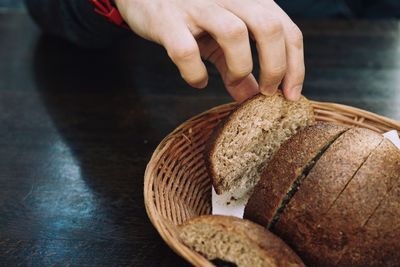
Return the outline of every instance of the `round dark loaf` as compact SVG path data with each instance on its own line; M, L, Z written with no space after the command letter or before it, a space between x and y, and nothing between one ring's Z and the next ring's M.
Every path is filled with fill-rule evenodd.
M400 157L398 149L394 147L390 141L385 140L376 152L377 155L371 158L365 166L362 173L354 183L353 189L349 189L349 195L359 186L368 187L364 191L369 197L365 200L372 203L366 206L372 211L367 217L358 206L353 205L353 209L357 216L357 220L350 225L350 230L356 234L349 240L349 244L343 252L337 265L343 265L348 263L352 265L367 266L399 266L400 262L399 244L400 230L400 184L398 181L400 177ZM367 182L374 179L375 183ZM340 224L345 224L345 221L341 221ZM379 183L378 179L382 179ZM387 167L382 168L383 165Z
M313 128L318 127L322 131L333 131L327 126L311 126L300 132L284 144L267 166L246 207L245 217L268 227L290 245L309 266L394 266L400 263L400 244L396 241L400 235L400 152L390 141L383 139L381 135L366 129L354 128L345 131L332 142L327 145L319 155L307 157L298 152L307 151L310 140L319 139L314 136L307 136L307 131L311 133ZM307 158L309 162L298 168L298 161L292 159L291 153L299 154L297 158ZM288 187L288 172L291 168L298 170L295 178L289 175L292 184ZM298 144L297 151L289 150L293 143ZM279 166L288 171L275 171ZM286 159L277 155L289 155ZM299 143L295 138L305 140Z
M284 143L272 158L265 169L259 182L256 186L246 206L245 213L245 217L262 225L268 226L272 222L273 218L280 208L280 204L284 202L288 192L295 189L295 183L300 180L314 160L319 155L344 132L348 130L348 127L340 126L332 124L320 122L306 128L295 135L289 141Z

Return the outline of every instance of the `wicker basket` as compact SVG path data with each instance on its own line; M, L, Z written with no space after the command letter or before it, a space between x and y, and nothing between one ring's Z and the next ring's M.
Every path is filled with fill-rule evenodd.
M199 254L186 247L178 238L176 226L193 217L211 213L211 183L205 168L203 158L203 152L206 142L214 127L237 106L233 103L216 107L186 121L165 138L156 149L146 169L144 184L144 196L146 209L149 217L161 236L172 249L195 266L215 266ZM316 119L320 121L329 121L341 124L365 127L381 133L393 129L400 130L400 122L389 119L360 109L338 104L317 102L313 101Z

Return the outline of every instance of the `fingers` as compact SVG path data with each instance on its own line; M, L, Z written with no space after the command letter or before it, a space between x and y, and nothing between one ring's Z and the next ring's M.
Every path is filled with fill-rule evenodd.
M281 10L279 13L283 22L284 27L286 48L287 62L287 70L283 81L282 88L284 95L289 99L295 101L300 98L305 76L304 54L303 39L302 33L295 23L293 23L286 13ZM274 7L280 10L279 6Z
M244 5L236 0L234 1L226 1L227 8L237 15L246 23L255 39L259 56L260 68L260 75L259 84L261 92L268 95L272 94L276 91L284 76L286 71L286 56L285 41L282 24L278 18L273 13L269 11L262 5L255 3L251 5Z
M149 40L154 41L164 46L169 56L178 68L184 80L193 87L202 88L206 86L208 81L208 77L206 68L201 58L199 49L196 41L189 29L187 24L181 12L177 8L166 1L150 1L145 3L142 1L130 1L118 0L117 3L119 9L126 22L128 23L131 29L141 36Z
M275 92L281 82L283 91L286 97L291 100L296 100L300 97L302 86L304 79L304 67L303 44L301 32L298 28L290 19L284 11L279 8L273 1L255 1L251 4L244 5L242 1L236 0L223 1L225 6L245 22L256 41L260 64L260 89L263 94L271 94Z
M225 81L230 85L234 85L241 82L242 79L246 77L251 73L253 64L252 61L250 45L248 33L245 23L232 13L216 4L206 5L191 14L193 19L194 23L210 34L216 41L222 49L226 62L226 74Z
M286 58L285 42L282 27L275 19L268 18L265 23L266 27L255 29L255 34L257 50L259 51L260 76L259 80L260 86L260 91L265 94L270 95L275 93L281 83L286 72L287 65Z
M222 76L226 86L235 99L242 99L238 92L245 87L243 96L253 94L257 85L251 73L253 65L249 41L249 32L256 42L259 56L260 68L259 90L265 94L273 94L280 84L287 99L297 100L300 95L304 79L304 61L302 35L298 28L273 0L200 0L196 1L178 0L170 1L156 0L147 2L130 0L118 0L117 4L125 19L133 30L144 38L160 43L164 46L172 60L177 66L182 76L190 85L200 88L206 86L208 78L206 69L200 55L199 47L194 36L198 37L205 33L209 33L216 41L211 52L204 56L206 59L210 58L216 65Z
M227 90L234 99L238 102L242 102L247 99L258 93L259 93L258 84L256 80L252 74L249 74L243 78L239 80L234 83L231 82L227 75L228 71L228 67L225 59L224 54L221 48L216 41L209 36L204 36L198 40L199 45L202 56L207 59L214 64L220 73L223 80L225 86Z
M190 85L197 88L205 88L208 82L208 77L206 68L204 64L201 59L199 51L196 43L188 38L185 40L171 40L167 38L163 42L169 56L178 68L180 72L183 79ZM179 37L183 39L183 35Z
M208 77L206 68L201 58L198 45L192 34L183 21L178 20L173 22L164 22L168 26L160 35L160 42L165 47L170 58L178 68L183 79L190 85L197 88L203 88L207 85Z
M178 68L180 72L183 79L190 85L197 88L203 88L207 85L208 79L207 71L205 66L201 59L199 49L195 40L191 34L188 30L184 30L179 32L172 32L160 40L166 49L169 56L174 63Z
M230 94L236 101L240 103L253 96L259 93L258 86L258 84L253 74L250 74L244 78L239 82L235 85L230 85L226 86L227 89Z

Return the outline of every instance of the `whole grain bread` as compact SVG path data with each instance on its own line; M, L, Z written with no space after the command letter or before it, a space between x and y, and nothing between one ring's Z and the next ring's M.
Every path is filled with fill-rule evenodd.
M396 191L396 186L400 187L400 151L378 133L362 128L352 128L343 132L332 142L319 152L321 156L304 156L303 151L309 152L310 141L316 133L312 133L313 125L303 130L286 142L272 159L265 170L265 176L255 188L254 192L247 205L244 216L268 227L279 236L297 252L307 265L314 266L393 266L400 261L400 246L396 240L400 235L400 188ZM290 149L290 143L299 145L296 150ZM303 136L307 131L312 137ZM296 139L305 141L292 141Z
M400 205L398 192L395 187L399 187L400 177L400 152L389 140L384 140L370 155L349 181L346 187L335 200L334 204L319 217L317 221L312 225L309 220L296 219L296 230L290 229L287 234L291 236L300 229L308 228L309 234L307 242L303 243L301 250L306 252L302 254L306 261L318 266L398 266L400 259L398 239L400 235ZM286 231L286 227L294 221L288 221L286 225L282 225L282 231Z
M317 157L322 153L342 134L350 128L330 123L319 122L300 131L284 143L267 165L246 206L244 217L265 226L269 226L280 208L284 208L284 200L287 196L288 192L295 189L296 181L300 182L300 180L308 169L312 167Z
M353 128L344 133L330 146L316 163L302 183L299 189L282 212L279 220L272 230L290 244L306 263L315 266L334 266L352 234L346 230L346 224L357 223L359 214L351 212L353 203L348 198L347 206L331 209L339 203L346 203L342 197L350 197L346 191L360 170L364 170L363 166L377 148L383 141L383 137L379 134L369 130L360 128ZM352 191L352 194L360 194L359 203L353 207L359 207L366 204L365 194ZM329 213L334 211L336 215L324 217ZM372 169L371 172L379 173L378 169ZM357 196L353 196L353 200L357 199ZM338 220L342 220L340 224L338 224ZM326 222L329 226L323 226ZM367 189L359 189L362 191Z
M277 232L283 231L282 235L285 231L285 226L289 225L294 221L298 222L304 220L309 224L317 222L322 215L328 211L368 157L383 140L382 135L364 128L352 128L339 137L325 152L315 164L301 185L297 193L291 199L281 216L276 228ZM294 241L298 244L302 243L304 238L303 233L298 232L294 232L289 234Z
M400 186L399 182L400 176L400 156L399 152L392 149L391 155L385 159L384 167L393 170L392 177L397 180L397 184L392 189L387 192L387 195L365 222L363 226L355 231L355 235L352 235L346 248L339 261L337 266L395 266L399 266L400 260L400 247L399 243L400 231Z
M230 216L210 215L205 215L189 220L179 227L180 237L183 242L188 246L211 260L219 259L233 263L239 266L261 266L269 267L278 266L304 266L300 258L279 238L262 227L249 221Z
M266 96L259 94L246 101L230 114L227 118L216 130L210 139L206 149L205 160L207 168L217 194L220 194L228 191L233 193L245 195L247 191L250 191L258 181L264 165L276 151L280 146L286 140L299 130L314 122L314 115L313 110L308 100L302 96L298 102L292 102L285 99L281 92L278 92L272 96Z

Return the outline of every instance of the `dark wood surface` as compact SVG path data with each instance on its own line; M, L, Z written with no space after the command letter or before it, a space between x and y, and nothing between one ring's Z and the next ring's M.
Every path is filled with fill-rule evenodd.
M208 88L200 91L187 87L161 47L133 37L106 51L95 51L80 49L55 38L42 36L25 13L1 13L0 18L0 257L0 266L185 266L186 264L165 245L147 218L143 202L143 173L152 152L161 139L186 119L216 105L230 101L214 69L210 70L211 79ZM400 120L400 24L393 21L373 22L351 21L299 22L305 36L307 75L304 94L312 99L344 103L365 109Z

